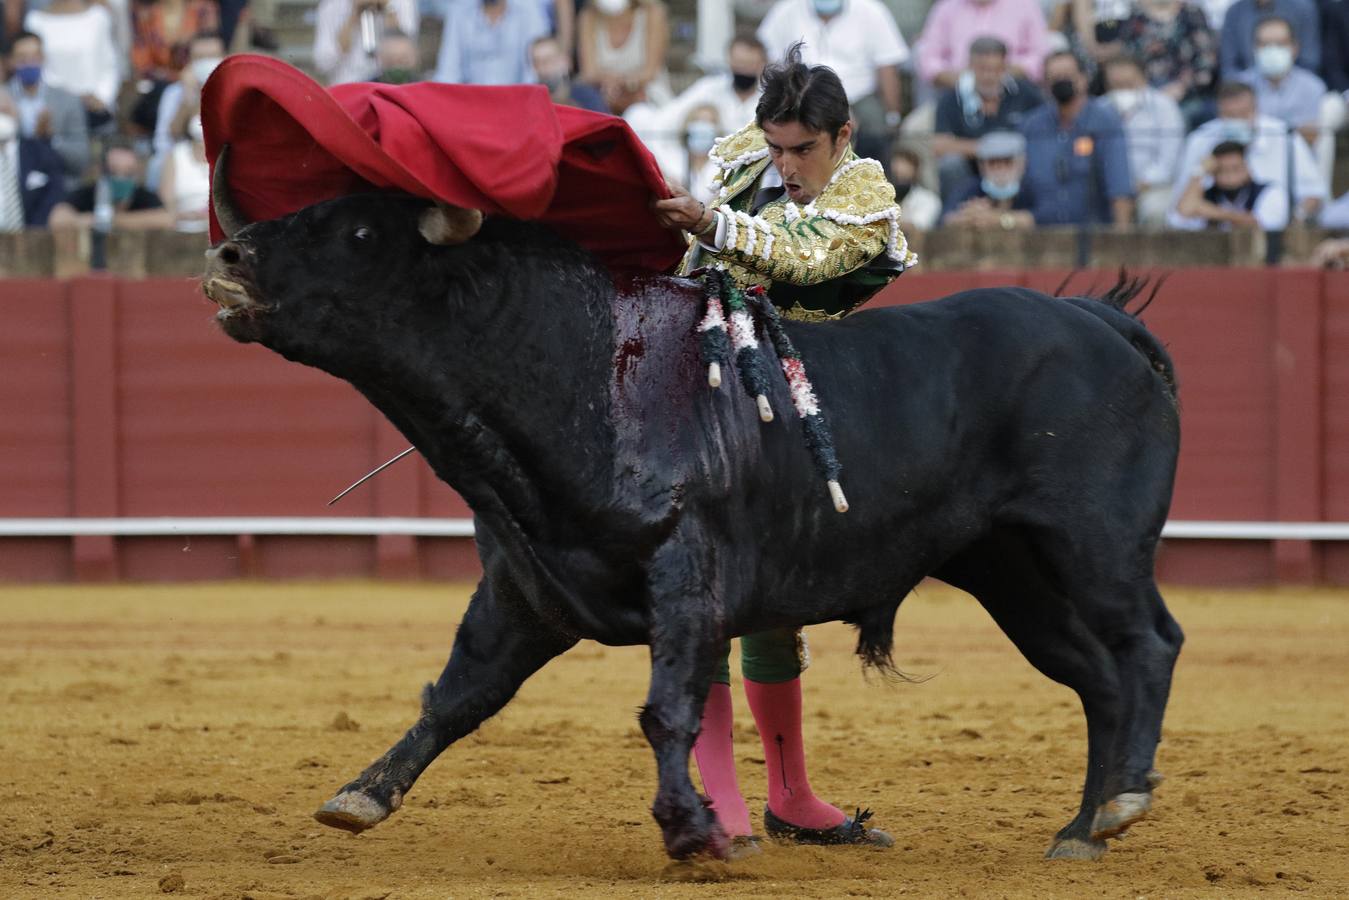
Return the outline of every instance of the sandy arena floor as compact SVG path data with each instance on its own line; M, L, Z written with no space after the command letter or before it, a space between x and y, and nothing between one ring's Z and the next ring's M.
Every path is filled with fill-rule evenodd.
M162 893L217 898L592 897L1116 897L1349 896L1349 592L1169 592L1171 608L1187 632L1158 766L1167 776L1154 813L1097 863L1044 862L1040 855L1076 805L1085 755L1083 722L1074 696L1032 671L973 601L952 591L927 588L900 611L897 659L907 671L935 675L925 684L865 684L850 653L851 632L840 625L810 629L815 664L806 676L807 734L816 790L838 804L871 806L898 841L893 851L775 847L752 861L711 869L721 883L673 882L648 807L655 786L653 761L634 719L646 685L646 650L583 644L536 675L502 715L443 755L389 822L358 838L322 827L309 814L399 736L415 716L420 686L438 673L469 593L464 586L362 584L0 589L0 897L146 897ZM763 805L763 757L737 687L740 774L753 809Z

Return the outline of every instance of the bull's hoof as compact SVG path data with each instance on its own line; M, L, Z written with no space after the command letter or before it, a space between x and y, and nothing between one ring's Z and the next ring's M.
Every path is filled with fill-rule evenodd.
M1143 819L1149 811L1152 802L1150 793L1133 792L1118 794L1098 809L1093 822L1092 835L1093 840L1102 840L1122 835L1130 826Z
M320 823L357 834L378 824L388 817L392 811L378 801L363 793L355 791L345 791L327 802L314 814L314 818Z
M662 878L670 881L700 883L722 882L730 879L732 874L728 865L724 862L702 858L693 858L673 861L666 865L662 873Z
M1045 858L1051 860L1089 860L1094 861L1100 859L1106 851L1107 847L1104 841L1094 840L1089 841L1075 838L1057 840L1045 854Z

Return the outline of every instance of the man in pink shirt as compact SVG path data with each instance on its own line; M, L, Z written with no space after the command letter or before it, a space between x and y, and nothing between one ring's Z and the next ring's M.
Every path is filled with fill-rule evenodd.
M1048 52L1048 29L1039 0L939 0L932 8L916 46L917 70L921 79L939 88L955 87L961 72L968 68L969 47L975 39L986 36L998 38L1008 47L1008 64L1013 73L1033 82L1040 80L1043 60Z

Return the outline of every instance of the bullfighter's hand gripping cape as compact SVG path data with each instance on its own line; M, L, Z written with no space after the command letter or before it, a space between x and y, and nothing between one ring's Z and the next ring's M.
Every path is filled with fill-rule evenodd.
M345 84L326 89L291 65L268 57L245 54L228 57L209 78L202 92L202 121L212 173L222 145L230 145L229 184L237 208L251 221L288 215L320 201L362 191L394 190L492 214L541 221L594 253L612 268L666 271L677 263L685 248L679 234L662 228L648 209L652 198L670 195L657 163L621 118L554 105L542 85L493 87L421 83L397 86L367 83ZM217 242L225 237L212 212L211 239Z

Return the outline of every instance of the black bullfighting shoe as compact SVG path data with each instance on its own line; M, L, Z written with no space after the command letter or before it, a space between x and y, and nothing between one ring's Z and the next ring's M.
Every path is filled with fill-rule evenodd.
M802 844L823 845L868 845L887 848L893 846L894 840L889 834L878 829L864 827L865 823L873 816L870 810L858 810L854 817L848 817L837 826L827 829L813 829L797 826L780 819L765 805L764 817L765 829L770 836L778 839Z

